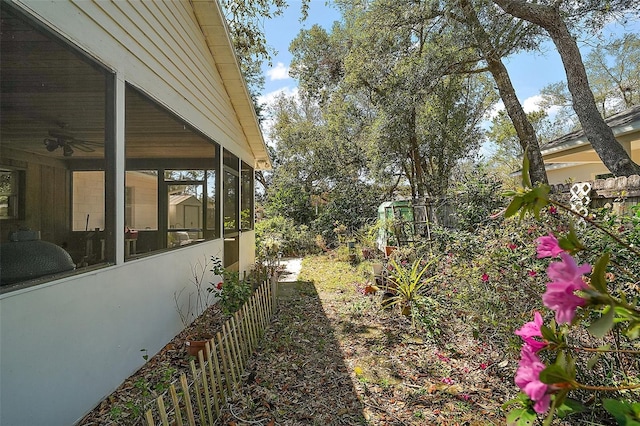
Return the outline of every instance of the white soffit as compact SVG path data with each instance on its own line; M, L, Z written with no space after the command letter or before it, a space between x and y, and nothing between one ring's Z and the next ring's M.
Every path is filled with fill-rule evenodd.
M225 19L217 0L191 0L192 7L213 57L217 68L251 150L255 158L254 169L271 169L271 163L266 146L250 96L240 69L239 64L227 28Z

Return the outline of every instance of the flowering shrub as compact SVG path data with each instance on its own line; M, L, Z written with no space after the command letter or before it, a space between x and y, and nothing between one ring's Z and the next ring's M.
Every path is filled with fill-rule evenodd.
M251 295L252 289L251 284L247 281L240 279L238 271L229 271L222 267L222 261L218 258L212 257L213 266L211 270L215 276L220 277L220 281L211 283L213 286L207 289L219 298L222 310L226 315L230 315L236 312L248 300Z
M517 405L506 417L509 424L531 424L538 414L546 414L545 425L550 424L556 414L565 415L586 410L579 402L568 399L570 391L616 392L617 399L604 399L603 406L621 425L640 425L640 404L637 397L640 390L640 380L638 376L640 353L636 341L640 336L640 299L637 292L612 291L608 282L610 259L616 252L604 252L592 265L585 263L579 265L574 256L586 249L571 228L567 235L559 238L552 234L538 238L537 257L558 259L550 263L546 271L549 281L541 298L543 305L554 313L554 318L545 326L541 312L535 312L534 320L525 324L515 332L522 340L521 357L514 381L522 392L518 399L508 402L505 406ZM567 207L548 198L549 188L543 185L532 188L529 181L523 180L523 189L509 194L514 197L504 216L512 216L519 212L521 217L530 212L537 218L548 203L573 215ZM581 369L588 370L606 355L613 355L617 361L616 368L625 370L615 376L614 383L600 384L594 375L581 374ZM624 252L633 254L632 263L640 263L640 251L590 218L581 217L619 244ZM603 339L601 347L587 347L575 343L572 333L579 333L586 329L593 339ZM579 364L585 353L595 354L584 366ZM626 268L625 273L638 283L640 279ZM523 175L528 175L525 165Z

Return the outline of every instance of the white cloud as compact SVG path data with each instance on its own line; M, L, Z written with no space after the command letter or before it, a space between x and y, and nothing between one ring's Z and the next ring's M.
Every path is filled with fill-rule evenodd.
M528 113L539 110L541 109L540 105L539 105L543 99L541 95L536 95L528 98L524 100L523 104L523 108L526 113Z
M291 96L297 97L298 93L298 88L294 87L292 88L288 86L284 86L276 90L262 95L258 97L258 104L266 104L268 107L274 103L275 99L281 95L284 95L288 97L293 97Z
M266 73L270 80L270 81L283 80L290 78L289 73L288 75L289 68L285 66L282 62L278 62L275 67L269 69Z
M541 110L542 108L541 104L544 98L540 95L535 95L524 100L523 104L523 108L526 113L529 113L535 111ZM548 116L552 118L560 111L561 107L559 106L550 106L545 109Z
M495 104L494 104L492 108L486 113L485 118L486 121L490 121L497 116L499 112L505 109L504 104L502 100L500 100Z

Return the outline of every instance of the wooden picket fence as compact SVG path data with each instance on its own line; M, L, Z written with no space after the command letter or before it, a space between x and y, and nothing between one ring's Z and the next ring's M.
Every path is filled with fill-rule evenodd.
M178 389L173 383L169 387L168 392L158 397L155 402L157 406L148 409L145 414L145 419L148 426L161 425L165 426L174 425L180 426L213 425L218 417L227 397L239 386L245 365L264 333L276 308L277 278L273 277L260 286L242 308L224 323L222 330L206 344L205 350L198 353L198 359L190 362L191 372L189 380L184 372L180 377Z

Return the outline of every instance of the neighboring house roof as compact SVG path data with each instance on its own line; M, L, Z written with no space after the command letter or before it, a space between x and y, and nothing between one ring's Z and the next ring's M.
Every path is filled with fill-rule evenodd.
M259 169L271 169L271 163L252 100L241 72L238 59L231 41L226 22L217 0L190 0L200 27L206 39L207 44L215 60L216 65L242 128L255 158L254 168Z
M640 105L631 108L608 117L605 121L612 129L616 137L632 132L640 130ZM576 147L582 145L589 144L583 129L580 129L564 135L550 142L542 147L541 151L543 156L550 153Z
M169 204L172 205L178 205L188 200L192 201L190 205L200 205L202 204L197 198L192 195L184 194L171 194L173 195L169 195Z

